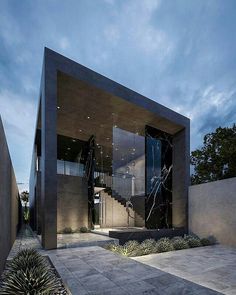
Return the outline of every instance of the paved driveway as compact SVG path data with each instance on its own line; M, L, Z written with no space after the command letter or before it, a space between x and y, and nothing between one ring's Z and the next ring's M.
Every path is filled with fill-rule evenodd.
M169 252L167 253L155 254L133 258L133 260L144 263L146 265L151 266L177 276L207 287L218 291L224 294L236 295L236 248L232 248L218 245L213 246L203 247L198 248Z
M168 273L135 261L129 258L123 257L97 246L92 247L86 247L62 249L48 251L44 254L48 254L60 275L71 291L73 295L83 295L87 294L102 295L125 295L129 294L136 295L146 294L167 295L215 295L219 293Z

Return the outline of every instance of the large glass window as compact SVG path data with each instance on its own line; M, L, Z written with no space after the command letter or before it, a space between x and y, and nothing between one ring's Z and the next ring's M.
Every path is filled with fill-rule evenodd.
M129 200L132 196L145 195L145 137L127 131L113 126L113 189L126 199Z

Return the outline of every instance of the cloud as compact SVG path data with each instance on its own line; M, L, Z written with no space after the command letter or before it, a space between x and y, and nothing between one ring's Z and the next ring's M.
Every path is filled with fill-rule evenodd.
M66 50L67 49L70 47L70 43L68 39L69 38L63 37L59 40L59 45L62 50Z
M27 188L28 184L29 175L33 142L34 134L34 129L36 117L36 103L27 99L23 96L19 95L8 90L0 91L0 105L1 115L6 135L11 157L16 174L17 181L25 183L24 188Z
M157 0L148 0L138 1L124 1L117 12L115 13L112 21L112 25L110 25L104 29L104 35L107 40L108 41L116 45L118 41L123 42L127 45L130 44L133 48L135 45L135 51L139 50L141 54L148 54L146 55L154 54L157 59L161 60L170 53L173 48L173 45L167 34L162 30L155 26L155 23L151 20L158 9L159 9L161 1Z
M94 1L73 1L69 4L65 1L28 1L12 3L4 0L0 2L0 17L1 21L0 32L0 110L3 117L10 149L15 165L16 174L19 181L25 180L29 174L29 165L31 161L31 153L44 46L49 47L110 78L162 104L191 118L191 148L194 149L199 146L205 133L213 131L218 125L227 126L236 121L235 111L236 107L236 66L234 62L236 49L235 18L235 0L229 0L224 3L224 10L220 1L211 0L201 1L176 1L136 0L116 1L112 0Z

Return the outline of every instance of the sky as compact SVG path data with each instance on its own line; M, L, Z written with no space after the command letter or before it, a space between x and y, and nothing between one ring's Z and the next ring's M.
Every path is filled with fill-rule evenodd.
M219 126L231 126L236 120L236 0L81 0L0 0L0 111L16 176L20 190L28 188L29 175L34 135L44 46L48 47L128 87L190 118L191 122L191 150L201 147L204 135L215 130Z

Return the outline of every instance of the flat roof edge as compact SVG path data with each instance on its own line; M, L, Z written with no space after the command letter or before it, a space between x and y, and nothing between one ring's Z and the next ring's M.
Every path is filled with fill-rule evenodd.
M189 118L159 103L129 88L103 75L98 73L91 69L47 47L44 47L44 62L46 63L49 61L53 63L57 70L69 75L73 77L90 83L96 87L101 88L105 91L122 98L130 102L159 115L160 116L184 127L189 126L190 122Z

